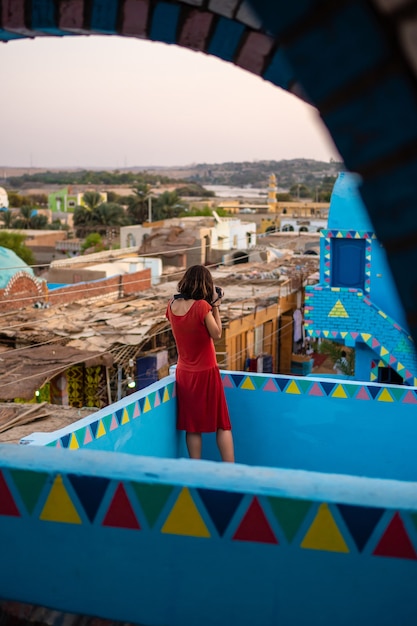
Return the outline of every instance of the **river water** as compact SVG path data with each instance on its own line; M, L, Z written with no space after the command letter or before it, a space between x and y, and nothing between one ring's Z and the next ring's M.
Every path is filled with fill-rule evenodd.
M217 197L224 198L235 198L239 197L248 198L267 199L267 188L240 187L236 187L223 185L203 185L206 189L215 193Z

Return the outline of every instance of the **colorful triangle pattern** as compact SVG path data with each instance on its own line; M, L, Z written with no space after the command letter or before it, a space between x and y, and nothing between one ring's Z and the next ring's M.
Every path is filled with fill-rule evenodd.
M396 512L390 522L382 537L373 552L375 556L390 557L417 560L417 555L412 543L406 530L403 522L398 512Z
M211 535L194 501L188 488L184 487L181 491L165 523L162 528L162 533L181 535L204 538L209 538Z
M244 494L218 490L202 489L197 489L198 493L206 509L220 536L223 536L231 521L243 497Z
M81 524L82 522L75 506L65 486L61 475L57 475L52 485L47 499L40 515L40 519L45 521L66 523L75 524Z
M335 552L348 553L349 549L327 503L322 503L319 508L317 513L301 544L302 548Z
M132 482L131 484L134 492L140 504L150 528L154 527L174 488L170 485L141 483Z
M2 473L0 473L0 515L9 516L19 517L20 515L19 511L16 505L8 486Z
M139 530L140 526L134 511L130 502L123 484L119 482L106 514L102 523L105 526L123 528L135 530Z
M12 469L10 472L11 477L26 508L26 509L29 514L33 513L42 491L48 479L48 474L45 472L37 472L26 470ZM4 505L6 501L2 492L1 481L1 476L0 479L0 503Z
M281 497L267 497L272 510L283 531L288 542L291 543L294 539L303 523L311 507L311 501L293 499Z
M278 544L278 541L270 525L260 504L259 499L255 496L252 500L244 516L233 537L233 539L238 541L257 542L274 544Z

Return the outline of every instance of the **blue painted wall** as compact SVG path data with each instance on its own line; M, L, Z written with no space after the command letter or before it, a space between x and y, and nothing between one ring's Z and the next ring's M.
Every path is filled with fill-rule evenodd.
M416 417L417 390L401 386L383 386L376 384L326 378L288 376L223 372L223 381L233 426L237 462L247 465L305 470L333 474L345 474L397 480L417 480L417 457L415 453L414 435L417 427ZM26 443L73 449L83 448L166 458L187 457L183 434L176 432L175 377L171 376L63 429L47 434L35 434L24 439ZM204 457L209 460L219 460L214 434L204 437Z
M197 615L200 626L251 626L255 624L319 624L324 626L366 624L415 626L417 618L417 462L415 453L417 389L284 376L222 372L232 419L239 464L158 457L165 447L171 455L186 453L175 435L175 384L172 376L62 430L51 434L34 434L21 446L0 446L0 547L1 551L0 598L33 603L60 610L149 625L195 626ZM210 440L205 454L212 454Z

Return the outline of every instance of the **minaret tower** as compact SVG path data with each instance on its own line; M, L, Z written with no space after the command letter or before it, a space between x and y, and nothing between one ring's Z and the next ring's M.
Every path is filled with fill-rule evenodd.
M272 213L276 214L277 210L277 182L275 174L271 174L269 177L268 193L268 197L267 201L268 205L268 213Z

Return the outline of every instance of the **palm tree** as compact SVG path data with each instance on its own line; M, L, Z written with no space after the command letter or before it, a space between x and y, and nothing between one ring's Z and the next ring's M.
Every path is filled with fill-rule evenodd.
M33 212L33 208L27 205L20 207L20 214L19 218L22 223L24 229L28 229L30 228L30 224Z
M8 229L11 228L12 224L12 220L13 216L12 211L8 210L4 210L0 211L0 217L3 222L4 226L4 228Z
M96 191L88 191L83 194L82 202L82 206L88 211L92 212L103 202L102 197L100 193Z
M120 226L127 225L129 221L122 206L117 203L101 203L93 212L92 217L94 224L105 226Z
M74 211L73 220L74 226L76 226L76 237L83 237L93 230L95 230L94 225L96 221L94 215L95 211L99 208L102 203L102 197L100 193L96 191L88 191L83 194L82 200L82 204L75 207Z
M176 191L171 192L167 191L159 196L155 204L155 209L156 219L168 219L173 217L177 217L184 209L184 205L180 203L180 198Z
M132 223L141 224L148 219L148 202L152 188L147 183L139 183L132 188L134 195L127 196L127 214Z

